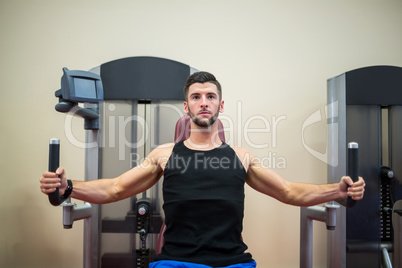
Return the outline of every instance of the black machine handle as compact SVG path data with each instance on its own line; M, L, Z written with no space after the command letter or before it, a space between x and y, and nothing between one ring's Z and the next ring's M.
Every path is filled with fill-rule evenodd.
M55 172L59 166L60 152L60 143L59 139L53 138L49 140L49 161L48 170L51 172ZM48 195L49 201L52 205L57 206L58 206L64 201L60 198L59 193L59 188L56 188L56 190Z
M354 181L352 182L357 182L359 178L358 173L359 175L358 164L358 159L359 161L358 152L358 143L354 142L350 142L349 144L348 142L348 170L347 175ZM356 200L354 200L350 197L347 198L346 206L347 208L351 208L352 207L356 204Z

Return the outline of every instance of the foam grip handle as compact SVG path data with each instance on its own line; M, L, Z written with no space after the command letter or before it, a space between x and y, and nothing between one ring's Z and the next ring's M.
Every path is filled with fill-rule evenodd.
M49 160L48 171L53 172L55 172L59 166L60 150L60 143L59 139L53 138L49 140ZM48 195L49 201L52 205L56 206L60 205L59 188L56 188L56 190Z
M359 163L358 162L359 158L358 157L358 143L354 142L350 142L348 145L348 173L347 175L354 181L352 182L357 182L359 178L358 177L359 172L358 167ZM350 197L348 197L347 200L346 207L350 208L354 206L356 204L356 200L354 200Z

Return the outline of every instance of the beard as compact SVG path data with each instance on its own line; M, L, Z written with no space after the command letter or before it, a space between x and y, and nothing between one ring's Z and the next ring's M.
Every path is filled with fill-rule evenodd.
M194 115L194 112L193 114L189 108L189 112L188 114L192 120L197 126L205 128L212 126L216 121L219 115L219 108L213 116L208 119L204 118L201 119Z

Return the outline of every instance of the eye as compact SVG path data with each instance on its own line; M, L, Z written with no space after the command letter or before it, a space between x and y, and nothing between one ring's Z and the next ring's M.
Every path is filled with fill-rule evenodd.
M215 96L214 95L210 95L209 94L208 99L215 99Z

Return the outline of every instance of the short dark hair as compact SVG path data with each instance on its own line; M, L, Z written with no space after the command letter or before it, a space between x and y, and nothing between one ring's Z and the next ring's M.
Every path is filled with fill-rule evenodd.
M205 83L209 82L216 85L218 91L219 99L222 100L222 89L220 84L217 80L213 74L207 72L201 71L199 72L193 73L193 74L189 76L184 86L184 87L183 91L185 100L188 101L188 94L189 88L192 84L199 83Z

